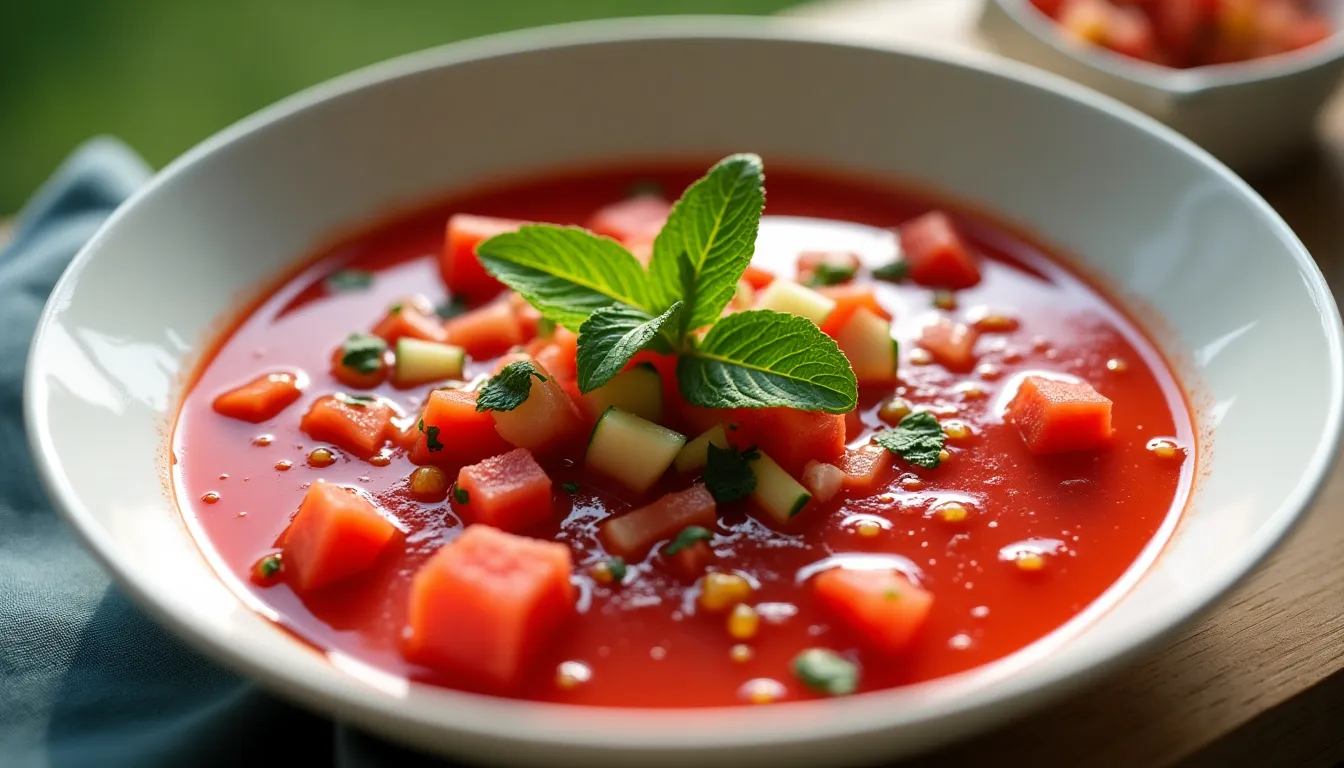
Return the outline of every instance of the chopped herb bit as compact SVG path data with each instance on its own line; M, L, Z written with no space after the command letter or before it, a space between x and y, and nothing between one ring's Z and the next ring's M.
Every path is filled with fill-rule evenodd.
M707 444L706 464L703 474L706 487L717 502L726 503L739 500L750 495L756 486L756 477L748 462L760 457L759 451L753 445L740 453L732 447L720 448L712 443Z
M628 569L624 559L620 557L613 557L606 561L607 569L611 576L614 583L621 583L627 575Z
M370 271L355 269L344 269L331 274L325 281L325 286L331 293L339 293L365 290L372 286L374 275Z
M852 694L857 690L859 677L859 667L832 650L821 648L810 648L802 652L794 659L792 666L795 676L810 689L831 696L840 696Z
M512 411L524 403L529 396L533 377L542 382L546 382L547 378L537 370L530 361L518 361L505 366L500 372L490 379L480 391L476 405L476 411Z
M453 497L456 503L463 505L469 504L469 491L454 484L453 493Z
M457 316L466 312L469 308L464 300L459 297L451 297L436 307L435 313L442 319L448 319Z
M937 289L933 292L932 301L933 305L937 308L949 311L956 309L957 305L957 300L955 295L952 291L945 289Z
M940 455L944 448L946 436L940 424L932 414L926 411L920 411L905 416L895 429L884 430L876 434L874 438L877 443L892 453L902 457L909 463L928 468L937 468L941 460Z
M389 306L389 314L396 315L401 313L404 308L403 303L397 302Z
M561 484L561 487L563 491L570 495L574 495L578 493L581 487L579 483L575 482L566 482Z
M851 281L857 272L852 266L832 264L823 261L815 266L808 281L809 287L818 287L838 285Z
M444 445L439 439L441 432L440 427L432 425L426 426L422 417L417 424L419 431L426 435L426 446L432 452L443 451Z
M875 279L892 282L901 282L908 278L910 271L908 262L901 260L897 260L877 268L873 270L872 274Z
M384 364L384 357L387 350L387 343L381 337L360 333L354 333L347 338L342 347L341 365L359 373L366 374L374 373L380 370Z
M678 533L676 537L662 551L663 555L669 557L702 541L709 541L713 535L709 530L699 526L688 526Z
M270 579L282 570L282 561L279 555L273 554L262 558L258 565L258 573L265 579Z
M657 182L649 180L640 180L631 184L627 192L628 197L653 196L662 197L664 193L662 185Z
M334 396L338 401L348 406L356 408L365 408L376 403L377 399L375 397L358 395L350 395L343 393L338 393Z

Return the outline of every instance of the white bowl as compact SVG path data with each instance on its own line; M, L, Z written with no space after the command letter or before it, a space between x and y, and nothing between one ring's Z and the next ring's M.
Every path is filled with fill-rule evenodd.
M1125 57L1098 47L1073 43L1056 25L1025 0L984 0L978 29L996 52L1068 77L1124 101L1177 129L1240 173L1251 175L1273 169L1303 148L1312 137L1315 119L1325 102L1337 88L1344 69L1344 35L1337 34L1329 40L1305 50L1249 62L1178 70ZM1328 0L1317 4L1330 15L1337 27L1344 26L1344 4Z
M1059 78L1012 66L986 67L822 38L804 22L686 19L576 25L468 42L382 64L293 97L222 132L172 164L112 217L66 272L47 305L29 359L25 410L31 443L50 493L88 545L141 605L192 644L287 696L382 734L435 751L510 762L667 765L736 763L817 764L913 753L1019 714L1107 671L1191 619L1261 561L1309 503L1332 459L1341 424L1342 374L1339 316L1322 277L1292 232L1245 184L1195 146L1140 114ZM1037 230L1136 303L1194 394L1202 436L1200 478L1182 525L1145 574L1137 571L1073 627L1002 663L953 678L840 700L727 710L671 711L597 710L494 699L410 684L349 663L334 663L272 624L221 581L189 536L169 492L167 437L184 380L210 336L250 296L328 235L464 184L587 160L746 150L925 184Z

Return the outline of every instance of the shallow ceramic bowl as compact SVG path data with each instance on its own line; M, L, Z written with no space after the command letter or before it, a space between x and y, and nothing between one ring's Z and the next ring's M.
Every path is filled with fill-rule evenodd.
M985 0L978 29L997 52L1068 77L1128 103L1180 131L1240 173L1254 174L1272 170L1311 140L1315 118L1344 73L1344 34L1307 49L1274 57L1234 64L1176 70L1125 57L1098 47L1073 42L1027 0ZM1333 18L1337 27L1344 26L1344 3L1322 0L1316 4Z
M1341 345L1338 312L1317 268L1285 224L1240 180L1195 146L1140 114L1059 78L1011 65L989 68L829 39L800 22L684 19L571 26L474 41L389 62L301 94L223 131L174 163L116 213L71 265L45 308L28 367L26 423L45 483L74 528L138 603L189 642L287 696L382 734L429 749L511 762L666 765L734 763L817 764L912 753L1004 720L1094 678L1190 620L1262 560L1308 504L1333 456L1341 418ZM1042 233L1126 298L1176 364L1194 399L1202 437L1198 486L1178 531L1139 579L1139 570L1067 629L1001 664L940 681L844 699L732 710L668 711L596 710L486 698L412 684L326 657L270 623L221 581L191 539L169 492L167 439L184 382L209 338L244 301L331 234L463 185L583 162L682 154L711 157L736 149L865 174L905 179L965 200Z

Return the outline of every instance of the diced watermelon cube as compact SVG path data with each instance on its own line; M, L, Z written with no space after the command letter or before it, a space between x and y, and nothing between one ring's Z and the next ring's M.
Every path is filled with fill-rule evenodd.
M265 374L246 384L217 396L212 403L213 410L227 417L255 423L269 420L299 399L302 393L297 375L289 372L276 372Z
M481 303L497 295L505 287L487 273L476 257L476 248L482 242L496 235L515 230L527 222L462 214L454 214L447 222L444 248L440 262L440 270L445 284L452 293L472 303Z
M314 440L330 443L360 458L367 458L378 452L393 432L392 420L396 413L386 401L376 398L361 398L339 395L329 395L316 400L301 420L300 428Z
M396 526L381 514L374 504L355 490L317 480L310 486L295 516L283 535L282 560L288 583L298 592L306 593L343 580L370 568L398 532Z
M954 289L963 289L976 285L980 280L980 271L971 250L948 215L940 211L934 211L902 224L899 229L901 246L910 268L910 277L922 285Z
M475 409L478 392L450 388L431 391L419 422L410 429L414 434L414 442L410 452L410 460L416 464L455 468L509 451L512 446L499 435L490 412L479 412Z
M606 206L598 210L588 222L587 228L596 234L610 237L627 244L634 242L652 241L664 226L673 204L657 195L639 195Z
M549 519L553 513L551 480L528 450L519 448L460 469L456 487L467 496L465 503L459 503L458 508L466 512L473 521L511 532L517 532Z
M834 567L819 574L813 582L813 590L818 600L844 623L864 645L882 653L895 655L907 650L926 621L933 604L933 594L910 582L903 574L893 569L855 570Z
M1112 437L1112 401L1098 393L1088 383L1059 381L1038 376L1027 376L1008 407L1006 418L1017 426L1028 448L1036 454L1103 449L1110 445Z
M572 559L567 546L513 535L476 523L433 555L414 576L410 591L408 625L402 653L412 662L448 672L494 690L507 691L516 687L529 667L574 610L575 590L571 583Z

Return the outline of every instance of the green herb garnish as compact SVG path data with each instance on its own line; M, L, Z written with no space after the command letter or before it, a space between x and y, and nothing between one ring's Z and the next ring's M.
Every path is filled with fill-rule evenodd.
M579 492L581 487L579 483L575 482L566 482L561 484L561 487L564 492L570 495L575 495Z
M372 286L374 275L369 271L357 269L342 269L328 276L325 281L325 285L328 291L335 293L340 293L365 290Z
M811 275L807 282L809 287L820 287L837 285L849 282L855 277L856 271L853 267L846 265L838 265L825 262L821 262L814 267Z
M340 402L348 406L363 409L378 402L376 398L371 396L353 395L342 393L336 393L335 398Z
M857 690L859 678L859 667L832 650L821 648L810 648L800 653L792 662L792 668L795 675L804 685L817 692L832 696L842 696L852 694Z
M468 504L469 500L469 491L454 484L453 493L453 497L456 503L462 505Z
M439 439L441 432L440 427L432 425L426 426L423 418L418 421L418 428L426 437L426 446L430 452L442 451L445 446Z
M448 319L457 316L466 312L469 308L465 301L458 297L451 297L436 307L435 312L442 319Z
M257 574L262 581L270 581L279 574L283 566L282 560L280 554L272 554L264 557L258 561L255 567Z
M512 411L526 401L529 396L533 377L542 382L547 381L546 375L541 374L530 361L518 361L507 365L497 374L489 379L481 389L476 402L476 411Z
M732 447L721 448L710 442L707 446L706 464L703 474L706 487L717 502L726 503L739 500L750 495L756 486L756 477L748 462L761 456L759 451L753 446L740 453Z
M712 532L700 526L688 526L680 531L674 539L663 549L662 555L670 557L700 542L712 539Z
M872 270L872 274L875 279L891 282L901 282L908 278L910 271L909 264L903 260L897 260Z
M368 374L377 372L384 364L384 357L388 347L386 342L381 337L360 333L355 333L348 336L342 347L341 365L359 373Z
M805 318L763 310L742 311L720 319L753 255L764 199L764 173L758 156L748 154L728 156L685 191L656 239L647 271L621 244L574 227L531 225L491 238L478 246L477 255L487 271L534 305L546 319L578 331L578 385L584 394L608 382L638 352L648 349L679 355L677 377L683 398L700 407L787 407L841 414L855 408L858 385L850 365L833 340ZM697 332L711 325L702 339Z
M909 463L928 468L937 468L940 463L939 455L945 444L945 433L936 418L926 410L906 415L895 429L883 430L874 436L875 441L892 453L902 457Z
M628 569L624 559L620 557L612 557L606 561L607 569L611 576L614 583L618 584L622 582L627 575Z

